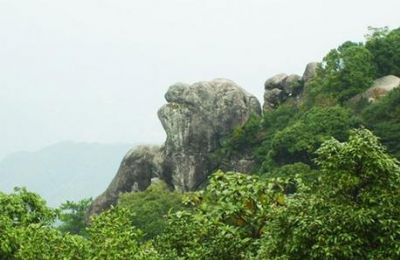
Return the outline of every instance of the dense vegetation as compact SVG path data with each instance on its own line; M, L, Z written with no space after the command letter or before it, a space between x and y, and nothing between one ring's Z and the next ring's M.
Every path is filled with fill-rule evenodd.
M400 163L400 90L396 90L374 103L362 102L358 104L352 103L351 98L367 89L377 77L389 74L400 76L400 29L390 31L384 28L371 30L365 43L347 42L327 54L312 81L302 85L303 91L301 102L290 100L260 117L253 116L245 125L234 130L223 142L220 150L213 157L221 163L243 156L255 160L254 174L217 171L212 175L205 190L184 194L172 191L162 182L156 183L143 192L122 194L117 206L95 217L86 226L85 213L91 200L64 203L59 209L50 209L39 196L24 189L17 189L11 194L0 193L0 259L400 259Z

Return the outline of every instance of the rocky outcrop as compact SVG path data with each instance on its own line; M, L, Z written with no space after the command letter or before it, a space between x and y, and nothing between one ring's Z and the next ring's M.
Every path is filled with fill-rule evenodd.
M236 127L245 123L251 114L260 114L261 110L259 102L254 96L249 94L233 82L225 79L218 79L207 82L200 82L190 85L180 83L171 86L165 96L168 103L159 110L158 115L167 135L164 151L164 170L161 177L168 183L172 184L179 191L189 191L197 189L207 178L215 166L208 156L220 146L221 139L229 133Z
M264 99L263 110L268 111L276 109L279 105L289 100L293 100L297 103L301 98L303 88L310 80L316 76L319 63L317 62L308 63L306 67L302 77L295 74L290 75L284 74L278 74L267 80L264 85L265 90L264 95Z
M349 101L352 102L357 102L361 100L366 100L369 102L373 102L384 96L390 91L396 88L400 87L400 78L392 75L388 75L378 79L374 81L373 85L367 90L365 92L358 95L354 97Z
M120 193L145 190L151 183L152 179L161 175L162 167L162 154L160 146L139 146L132 149L126 154L121 163L119 170L106 191L95 199L90 208L88 214L90 216L94 214L97 214L108 208L112 205L116 204Z
M224 79L217 79L212 81L196 83L192 85L180 83L171 86L165 95L167 103L157 112L168 137L163 147L147 146L141 146L129 151L124 158L116 175L105 192L95 199L88 212L88 216L99 213L115 204L120 193L145 190L151 183L152 179L158 178L164 181L177 190L182 191L190 191L195 190L201 186L216 167L215 162L209 157L220 145L222 139L236 127L245 123L252 114L261 115L261 109L259 101L232 81ZM238 162L240 166L244 162Z
M291 97L295 97L300 93L301 89L301 77L294 74L290 75L282 74L277 74L271 78L266 81L264 86L265 88L263 109L266 111L274 109Z

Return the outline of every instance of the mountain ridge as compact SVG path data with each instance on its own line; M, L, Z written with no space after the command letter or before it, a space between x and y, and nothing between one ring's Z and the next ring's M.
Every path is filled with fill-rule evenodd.
M104 190L118 168L122 157L125 153L135 145L120 143L110 143L106 144L68 141L63 141L45 147L36 151L21 151L5 156L0 162L0 191L9 192L16 186L25 186L30 190L37 192L45 198L51 206L55 206L67 200L79 200L84 198L96 196Z

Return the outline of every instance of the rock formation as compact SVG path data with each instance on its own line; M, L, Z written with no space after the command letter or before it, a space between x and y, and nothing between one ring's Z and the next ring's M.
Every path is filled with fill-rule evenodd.
M281 103L285 102L288 98L293 97L298 95L301 90L301 77L294 74L290 75L282 74L278 74L269 79L265 83L264 103L263 107L264 111L272 110L278 107Z
M189 191L197 189L207 178L215 166L209 158L210 153L216 150L220 145L221 138L231 132L233 128L245 123L251 114L261 114L261 109L258 100L230 80L218 79L208 82L199 82L192 85L178 84L171 86L165 96L168 103L159 110L158 115L167 135L164 152L164 170L162 178L174 186L179 191Z
M265 82L264 87L265 88L263 110L267 111L275 109L281 104L290 99L294 100L299 99L302 93L304 84L310 81L316 75L319 62L312 62L307 65L302 77L294 74L290 75L282 74L278 74L272 77Z
M88 216L99 213L117 202L119 194L123 192L140 191L144 190L150 185L152 178L159 178L167 183L173 188L180 191L192 191L200 187L216 167L215 163L209 158L211 153L220 147L221 139L232 131L236 127L245 123L252 114L261 115L261 106L256 97L248 93L233 82L225 79L218 79L207 82L200 82L190 85L179 83L170 87L165 96L168 103L159 109L158 116L168 136L163 148L157 147L142 146L132 150L125 156L117 173L107 190L94 201L89 211Z
M131 149L125 156L122 161L119 169L116 175L104 193L96 198L92 204L88 212L89 216L99 213L108 208L116 203L120 193L135 191L144 191L151 183L152 178L159 176L161 172L162 158L161 148L158 146L138 146L138 147Z

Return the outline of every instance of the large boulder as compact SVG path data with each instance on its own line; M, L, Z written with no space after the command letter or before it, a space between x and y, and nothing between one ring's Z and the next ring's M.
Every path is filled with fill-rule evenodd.
M236 127L245 123L252 114L260 115L261 109L258 100L233 82L225 79L216 79L212 81L200 82L191 85L179 83L171 86L165 96L168 103L158 111L159 118L166 132L167 136L164 148L164 166L161 178L180 191L191 191L199 188L205 181L216 165L209 157L220 145L221 139L228 134Z
M388 75L378 79L374 81L373 85L368 89L364 92L358 95L357 95L350 100L352 102L356 102L362 100L366 100L369 102L374 102L380 98L384 96L390 91L396 88L400 87L400 78L392 75Z
M131 149L125 156L122 161L119 169L116 175L104 193L97 197L92 204L89 210L88 215L98 214L111 206L116 204L120 193L145 190L151 183L152 179L161 176L162 156L161 147L157 146L138 146L138 147Z

